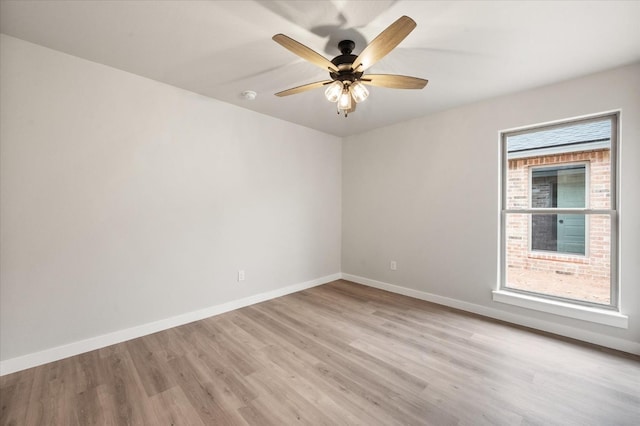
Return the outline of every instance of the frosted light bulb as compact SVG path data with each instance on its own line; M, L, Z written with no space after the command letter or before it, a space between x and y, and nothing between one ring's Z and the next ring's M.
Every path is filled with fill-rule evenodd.
M360 82L356 82L352 84L351 83L350 89L352 93L354 100L358 103L359 103L367 99L369 92L367 88Z
M346 87L342 92L339 98L338 103L338 109L343 111L345 112L351 109L352 105L351 95L348 89Z
M338 81L335 81L329 85L325 91L325 96L329 102L337 102L343 90L343 86L342 82Z

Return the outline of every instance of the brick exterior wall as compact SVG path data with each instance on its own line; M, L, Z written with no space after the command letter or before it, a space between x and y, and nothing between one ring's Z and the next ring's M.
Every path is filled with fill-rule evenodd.
M531 214L508 214L506 224L506 247L507 265L511 270L515 269L552 272L594 278L610 278L610 220L608 215L591 215L586 217L585 255L569 254L538 250L531 251ZM597 150L508 160L507 189L507 209L528 208L546 203L544 197L548 197L548 190L543 183L537 186L536 194L531 193L530 171L531 167L587 163L588 190L587 207L594 209L610 209L610 150ZM542 223L551 217L536 219Z

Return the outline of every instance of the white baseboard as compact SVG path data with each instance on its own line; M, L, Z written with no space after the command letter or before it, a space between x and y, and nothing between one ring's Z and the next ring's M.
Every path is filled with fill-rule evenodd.
M206 318L237 309L306 289L340 279L342 274L338 273L277 289L195 311L190 312L165 319L83 340L10 359L0 362L0 376L37 366L133 339Z
M492 318L552 333L634 354L640 354L640 343L600 334L522 315L516 314L429 293L345 273L339 273L258 294L165 319L118 331L29 354L0 362L0 376L30 368L133 339L251 305L330 282L341 278L349 281L466 311Z
M404 287L350 274L342 273L342 278L356 283L423 300L508 322L595 344L629 353L640 355L640 343L588 331L544 320L529 317L479 305Z

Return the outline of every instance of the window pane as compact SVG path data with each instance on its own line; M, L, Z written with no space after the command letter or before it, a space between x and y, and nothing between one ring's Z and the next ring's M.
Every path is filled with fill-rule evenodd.
M556 252L558 251L557 240L557 215L551 214L542 214L540 215L533 215L531 218L531 228L532 244L531 249L537 251L547 251Z
M531 131L526 133L506 136L507 164L505 209L546 208L553 207L607 209L611 209L611 164L610 160L611 144L611 120L607 118L601 120L576 123L564 126Z
M506 248L505 252L506 270L505 286L508 288L529 291L553 296L608 305L610 301L610 283L611 223L609 215L590 215L580 214L560 215L538 214L506 214ZM555 239L535 236L541 226L546 233L553 228L553 223L560 227L560 220L582 223L581 244L563 242L564 236L558 232ZM532 241L528 241L531 234Z
M559 253L585 255L586 221L585 215L575 214L540 214L531 216L531 250L536 251L547 251Z
M555 207L566 208L586 208L586 165L571 163L567 165L532 169L531 187L530 191L532 208L551 208Z

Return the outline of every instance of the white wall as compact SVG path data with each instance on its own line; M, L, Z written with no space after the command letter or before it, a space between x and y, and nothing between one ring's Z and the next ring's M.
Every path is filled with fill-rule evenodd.
M521 316L532 319L527 324L554 323L559 328L570 329L573 336L589 335L602 342L618 339L622 347L640 347L640 189L640 65L634 65L550 86L474 104L347 138L343 141L343 227L342 272L451 300L480 312L491 310L498 317ZM622 312L629 316L629 329L623 329L571 319L493 302L491 292L497 286L498 236L499 131L506 129L612 110L622 108L621 114L620 261ZM398 271L389 270L389 260L397 260Z
M0 156L0 249L0 359L4 361L40 351L327 276L340 272L341 139L262 115L166 85L3 35L0 42ZM235 281L238 269L246 270L246 282Z

